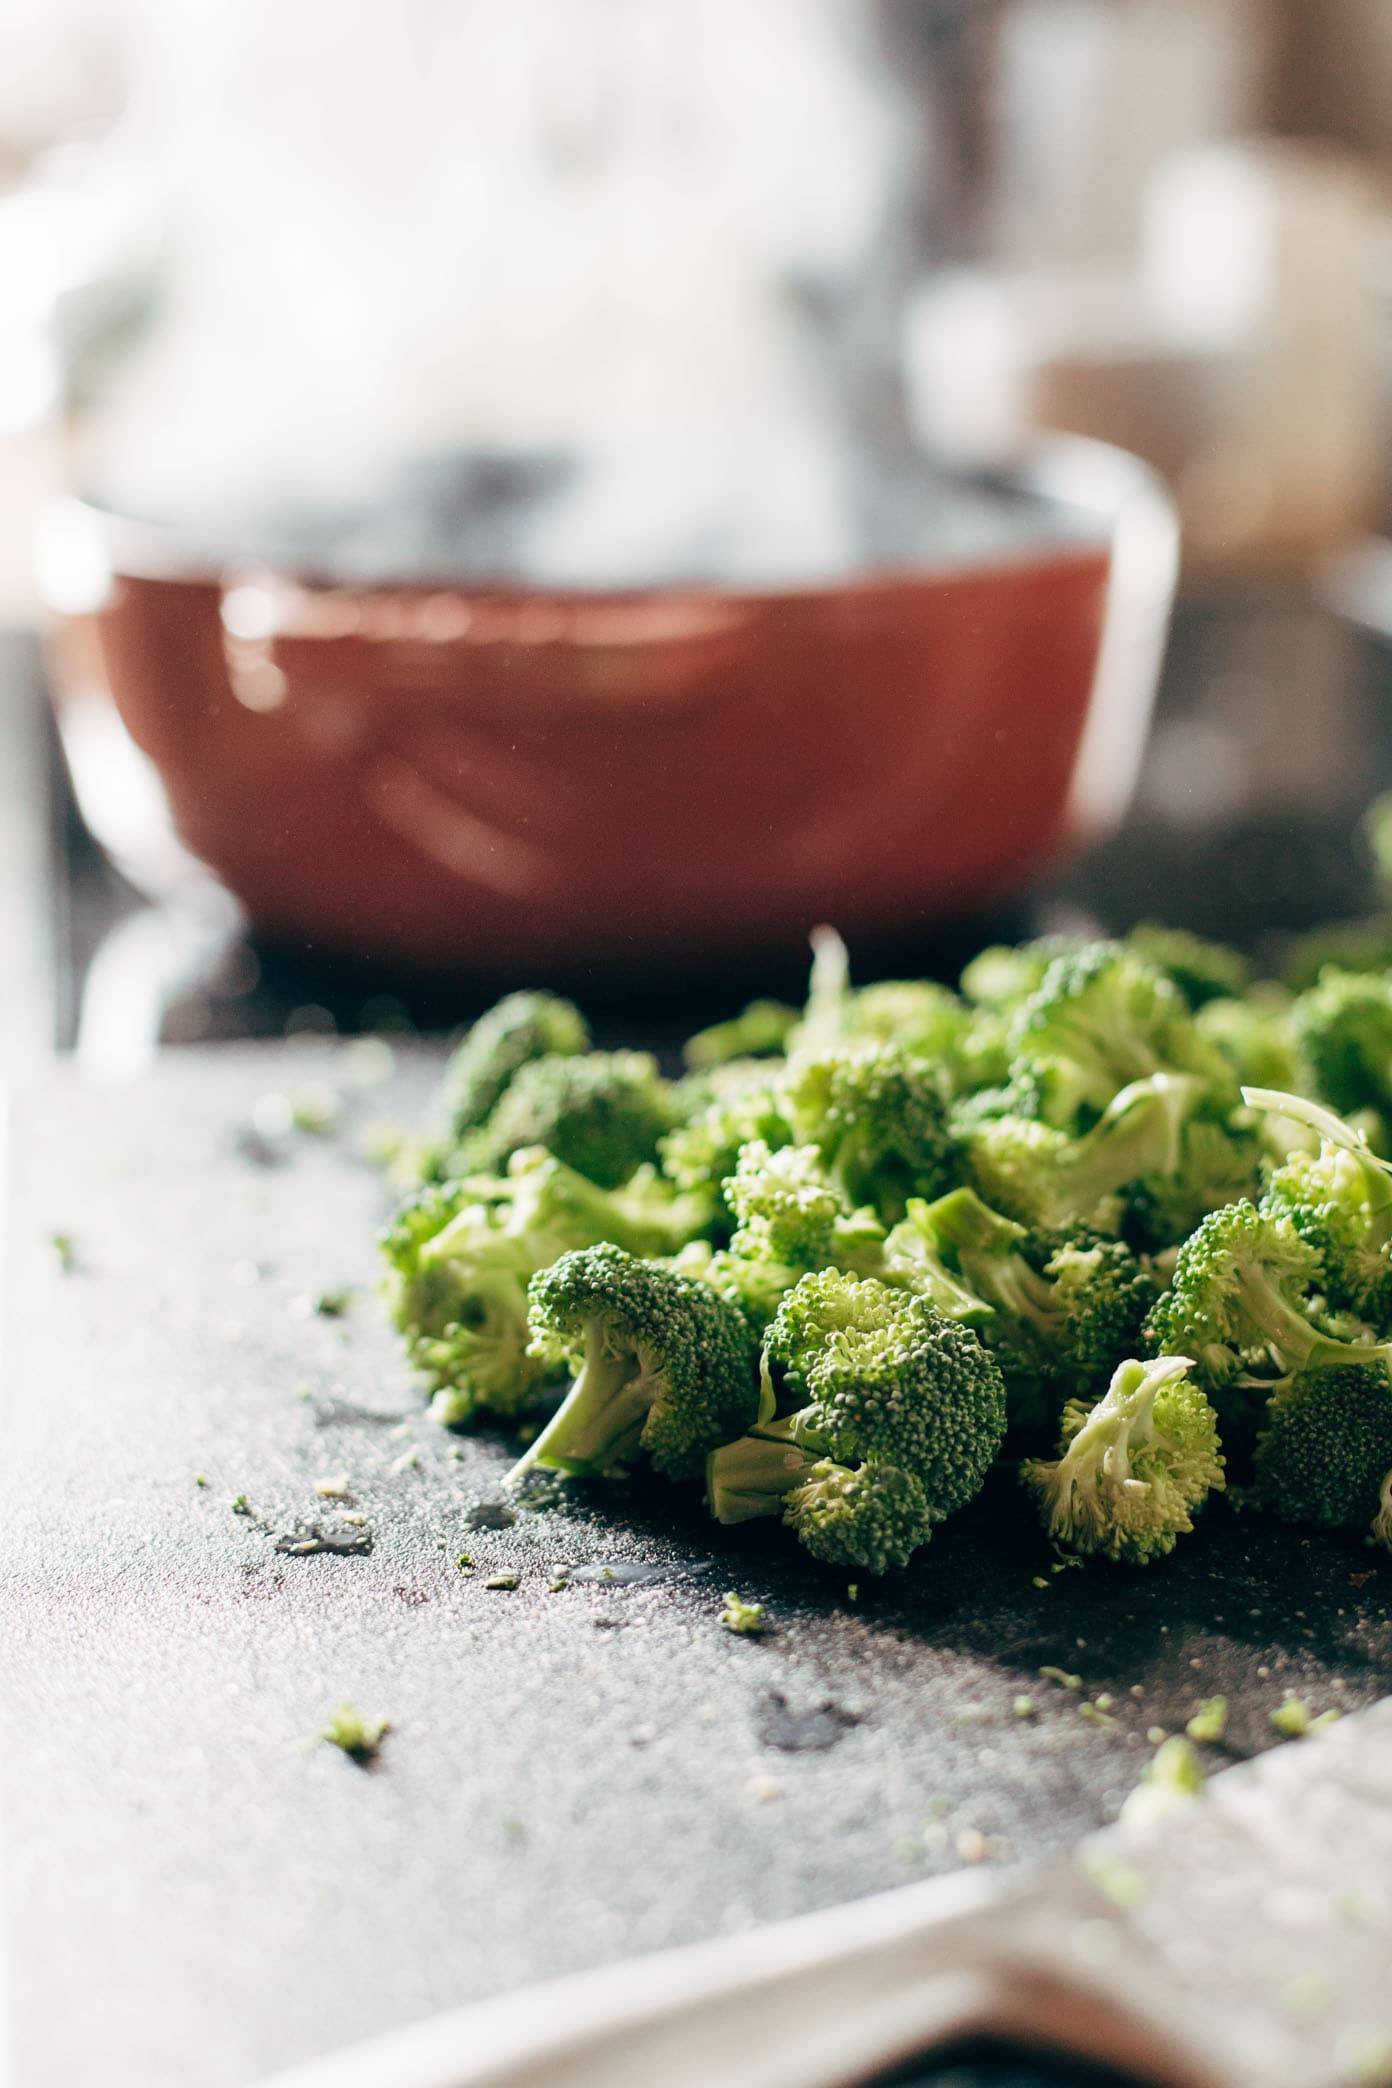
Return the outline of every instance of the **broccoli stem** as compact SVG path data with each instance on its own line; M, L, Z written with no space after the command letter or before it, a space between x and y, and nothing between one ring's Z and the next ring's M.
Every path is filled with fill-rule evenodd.
M639 1450L641 1432L649 1413L655 1390L636 1351L629 1347L616 1349L606 1340L603 1328L593 1323L587 1326L582 1365L561 1407L514 1467L513 1478L537 1465L578 1476L600 1476L631 1462Z
M804 1481L819 1457L793 1440L786 1424L775 1423L716 1450L707 1460L707 1503L716 1521L728 1525L782 1512L786 1495Z
M1055 1194L1063 1209L1088 1209L1128 1183L1150 1175L1172 1176L1178 1169L1184 1121L1192 1105L1196 1084L1188 1077L1157 1075L1134 1089L1124 1089L1055 1171Z
M1237 1293L1241 1306L1283 1377L1307 1369L1324 1369L1346 1364L1383 1364L1392 1375L1392 1344L1348 1343L1323 1334L1281 1294L1260 1264L1245 1264L1237 1271Z

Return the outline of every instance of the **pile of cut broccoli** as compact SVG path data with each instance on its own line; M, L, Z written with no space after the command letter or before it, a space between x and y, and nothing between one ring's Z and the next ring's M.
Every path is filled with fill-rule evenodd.
M772 1517L814 1558L857 1574L902 1568L1007 1460L1055 1547L1137 1566L1168 1554L1222 1489L1291 1523L1346 1529L1392 1549L1392 957L1300 946L1292 985L1254 979L1238 952L1150 924L1114 941L1057 935L976 956L955 991L931 980L853 985L840 937L818 929L806 1006L763 1001L690 1039L677 1078L643 1052L597 1050L577 1008L543 991L512 994L475 1024L448 1062L432 1134L415 1149L418 1180L381 1235L389 1310L441 1422L452 1428L492 1421L523 1432L515 1479L537 1469L590 1481L644 1473L700 1488L720 1524Z

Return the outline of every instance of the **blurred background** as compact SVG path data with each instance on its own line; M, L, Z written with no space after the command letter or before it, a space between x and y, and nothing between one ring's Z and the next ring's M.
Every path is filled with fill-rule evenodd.
M1392 403L1392 10L1370 0L626 0L10 0L0 24L0 1032L12 1068L57 1046L109 1076L135 1069L161 1041L451 1022L506 984L565 977L624 1028L641 985L645 1031L796 979L816 919L843 926L861 963L950 972L983 936L1158 914L1244 944L1370 903L1359 812L1392 778L1388 413Z

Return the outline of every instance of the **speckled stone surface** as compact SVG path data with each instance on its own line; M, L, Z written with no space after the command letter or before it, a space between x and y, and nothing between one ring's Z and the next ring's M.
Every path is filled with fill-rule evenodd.
M344 1055L272 1048L177 1053L136 1089L87 1091L63 1074L13 1108L9 1156L0 1710L19 2088L222 2088L434 2009L568 1970L829 1904L979 1857L1002 1865L1062 1847L1112 1813L1147 1757L1146 1728L1177 1725L1214 1690L1231 1696L1228 1757L1269 1744L1268 1712L1293 1688L1318 1708L1366 1704L1392 1686L1392 1567L1353 1542L1310 1538L1220 1506L1171 1562L1149 1572L1053 1571L1006 1474L901 1577L855 1598L767 1530L714 1531L696 1500L665 1489L573 1494L550 1509L499 1510L506 1443L454 1440L430 1424L375 1308L371 1238L384 1198L356 1143L370 1117L416 1110L434 1069L422 1059L385 1086L354 1090ZM327 1078L349 1098L337 1136L245 1137L256 1098ZM342 1699L393 1722L376 1768L364 1770L310 1738ZM766 1637L735 1639L718 1622L725 1587L768 1605ZM314 1525L372 1540L359 1556L278 1550ZM344 1318L319 1317L309 1300L357 1284ZM76 1265L64 1275L46 1241L55 1228L74 1235ZM352 1502L325 1501L314 1481L342 1474ZM1103 1722L1079 1708L1104 1691L1116 1701ZM1039 1677L1046 1664L1082 1678L1076 1691Z

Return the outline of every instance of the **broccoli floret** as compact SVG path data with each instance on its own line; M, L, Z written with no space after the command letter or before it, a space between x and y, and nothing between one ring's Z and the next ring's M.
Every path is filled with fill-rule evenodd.
M1392 914L1383 913L1326 924L1285 941L1281 952L1280 973L1283 982L1294 992L1302 993L1317 984L1324 971L1385 973L1392 969Z
M1078 935L1054 934L1016 946L992 945L972 959L961 974L961 991L968 1000L980 1007L1010 1011L1037 990L1054 959L1077 953L1087 946L1087 938Z
M1235 1086L1221 1056L1201 1038L1180 993L1164 973L1121 945L1099 942L1054 959L1038 988L1018 1010L1012 1028L1012 1050L1043 1082L1046 1117L1070 1129L1083 1113L1101 1113L1123 1087L1162 1072L1191 1072L1218 1086Z
M765 999L758 999L748 1004L739 1016L704 1029L689 1038L682 1053L687 1066L698 1072L721 1066L740 1059L783 1054L790 1033L800 1018L797 1010L783 1003Z
M692 1112L660 1141L662 1171L678 1186L689 1191L706 1191L734 1175L742 1148L759 1140L772 1150L792 1143L792 1134L773 1088L779 1067L770 1062L739 1061L719 1070Z
M461 1423L482 1408L504 1417L517 1414L538 1399L548 1375L542 1361L528 1352L527 1285L535 1270L565 1251L571 1241L538 1230L510 1232L494 1206L477 1198L467 1184L429 1185L407 1200L381 1235L379 1244L387 1265L386 1286L390 1318L403 1337L410 1360L432 1389L450 1391L450 1420Z
M1186 931L1148 922L1134 926L1126 937L1127 945L1151 965L1163 971L1180 992L1192 1011L1222 997L1241 998L1250 983L1250 966L1237 950Z
M1125 1360L1118 1368L1103 1398L1090 1408L1080 1400L1065 1408L1063 1446L1056 1462L1029 1461L1022 1468L1022 1479L1037 1493L1046 1530L1052 1539L1068 1549L1141 1565L1171 1550L1178 1536L1191 1530L1193 1514L1212 1490L1223 1488L1224 1476L1215 1412L1190 1376L1187 1358L1167 1356L1148 1361Z
M442 1100L452 1144L484 1123L521 1067L541 1057L582 1053L589 1049L589 1032L583 1016L569 1001L537 990L511 993L475 1022L449 1059L443 1077Z
M1207 1002L1196 1014L1196 1026L1201 1036L1221 1053L1240 1081L1267 1087L1302 1090L1310 1079L1291 1034L1292 998L1280 987L1263 984L1241 999L1216 998Z
M850 986L848 954L841 938L832 930L820 927L813 935L814 960L807 1008L787 1043L790 1058L818 1057L862 1045L893 1044L915 1057L927 1059L948 1072L973 1023L971 1012L950 988L929 980L881 981L856 990Z
M1185 1076L1161 1074L1131 1084L1116 1095L1090 1130L1078 1138L1037 1119L1011 1114L956 1123L957 1141L969 1176L986 1203L1025 1224L1058 1231L1081 1219L1102 1232L1118 1231L1124 1210L1118 1192L1149 1178L1174 1178L1181 1170L1187 1122L1204 1095L1200 1084Z
M566 1255L534 1277L530 1290L530 1324L544 1354L562 1350L579 1368L562 1406L514 1468L513 1478L534 1466L595 1478L622 1470L644 1454L658 1471L675 1480L698 1473L707 1453L748 1426L758 1407L754 1346L742 1316L707 1284L605 1244Z
M527 1286L531 1276L569 1250L608 1240L640 1254L671 1253L701 1229L710 1208L705 1198L679 1195L649 1169L640 1170L622 1189L606 1192L538 1148L514 1154L505 1175L430 1186L406 1201L381 1236L391 1317L405 1339L408 1355L433 1389L449 1393L443 1408L454 1426L483 1408L506 1417L534 1402L549 1377L543 1359L528 1351Z
M910 1220L923 1241L925 1259L992 1309L981 1336L999 1360L1007 1383L1012 1437L1030 1439L1044 1425L1052 1435L1062 1401L1069 1395L1095 1396L1120 1358L1133 1351L1159 1291L1153 1277L1124 1242L1093 1237L1081 1229L1073 1236L1037 1236L986 1206L973 1190L959 1190L931 1205L911 1205Z
M1382 1329L1392 1318L1392 1166L1374 1155L1360 1132L1323 1109L1300 1098L1264 1090L1248 1090L1261 1104L1320 1133L1319 1152L1297 1151L1273 1171L1260 1209L1282 1218L1320 1255L1324 1292L1332 1309L1353 1313Z
M1228 1112L1219 1117L1199 1112L1185 1124L1177 1162L1172 1172L1144 1177L1126 1189L1125 1233L1143 1250L1155 1252L1179 1245L1208 1213L1238 1199L1257 1195L1260 1185L1260 1140L1255 1130L1241 1120L1241 1112Z
M1286 1218L1244 1200L1209 1215L1180 1250L1171 1285L1150 1317L1150 1334L1157 1348L1191 1355L1198 1380L1215 1393L1229 1386L1268 1387L1302 1372L1351 1363L1386 1366L1392 1351L1368 1341L1349 1341L1331 1335L1317 1323L1323 1268L1318 1252L1303 1240Z
M773 1151L760 1139L742 1147L734 1173L724 1184L725 1199L737 1222L731 1246L735 1253L791 1263L807 1270L832 1265L875 1272L883 1252L885 1230L868 1207L853 1211L824 1168L820 1152L813 1146L786 1146Z
M1254 1496L1287 1521L1332 1527L1367 1528L1378 1512L1383 1481L1392 1466L1392 1384L1384 1367L1350 1366L1295 1376L1271 1399L1256 1450Z
M818 1148L830 1177L854 1209L868 1204L887 1225L901 1219L910 1196L933 1196L948 1187L953 1175L953 1150L947 1130L941 1089L932 1067L896 1046L880 1045L790 1063L778 1095L796 1142Z
M569 1056L551 1055L531 1060L518 1071L485 1124L466 1141L467 1172L501 1168L514 1150L543 1145L558 1158L605 1189L625 1183L639 1165L656 1160L659 1141L675 1120L676 1103L651 1054L622 1051Z
M758 1139L741 1149L735 1173L724 1185L727 1201L738 1223L729 1244L692 1271L739 1308L759 1340L786 1292L808 1271L830 1266L867 1273L881 1273L885 1246L885 1230L869 1209L852 1211L826 1175L816 1148L787 1146L772 1152Z
M1295 1039L1312 1071L1318 1096L1333 1108L1346 1114L1368 1108L1387 1114L1392 1108L1392 974L1355 973L1326 969L1315 986L1297 999L1291 1020Z
M763 1395L755 1428L716 1450L707 1462L707 1494L712 1513L724 1524L777 1513L812 1554L831 1563L880 1573L904 1564L937 1524L977 1493L1004 1436L1005 1390L999 1369L972 1331L937 1313L925 1300L869 1279L828 1271L807 1275L785 1298L766 1338ZM775 1368L796 1411L779 1419L773 1374Z

